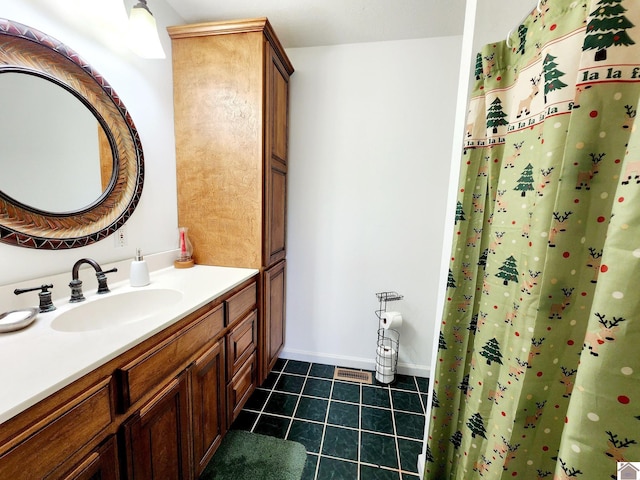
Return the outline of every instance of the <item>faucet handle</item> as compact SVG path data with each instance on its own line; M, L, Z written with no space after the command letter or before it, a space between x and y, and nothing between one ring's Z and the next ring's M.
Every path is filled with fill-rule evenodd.
M28 292L40 290L39 294L39 311L43 313L55 310L56 308L52 301L52 293L47 289L53 288L53 284L45 284L38 287L29 288L23 289L15 289L14 292L15 295L19 295L23 293Z
M117 272L117 268L113 268L106 271L102 271L96 272L96 277L98 281L98 289L97 294L102 294L107 293L110 291L107 284L107 278L106 274L110 273Z

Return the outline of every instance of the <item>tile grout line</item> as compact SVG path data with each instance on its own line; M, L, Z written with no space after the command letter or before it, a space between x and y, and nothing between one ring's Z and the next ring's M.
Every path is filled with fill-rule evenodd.
M353 402L346 399L337 399L333 398L337 386L350 383L326 377L324 371L312 372L314 363L309 361L305 374L285 371L287 367L300 368L287 359L281 367L280 371L272 371L276 375L270 389L257 387L267 394L265 400L260 409L248 410L258 414L249 430L254 432L260 420L267 414L290 420L283 438L289 438L293 425L293 421L302 401L302 397L327 401L327 407L323 421L307 419L299 419L304 422L323 426L317 454L317 462L311 478L315 480L319 480L320 462L323 457L329 459L354 465L358 474L353 480L360 480L364 478L361 470L363 466L381 469L398 474L398 480L415 478L415 472L403 470L401 462L400 440L420 442L419 438L398 435L398 426L395 413L402 413L408 415L425 416L424 404L417 376L411 376L412 387L416 390L411 390L407 382L402 383L401 388L393 388L389 385L385 386L373 384L367 385L358 381L358 402ZM393 433L379 432L372 430L365 432L387 438L393 437L396 450L397 468L364 462L362 446L363 434L363 416L365 387L386 389L389 402L389 409L379 405L365 405L373 410L382 412L387 410L391 416ZM355 460L323 454L332 404L357 405L358 418L357 426L336 425L336 427L357 432L359 441L357 448L357 455ZM269 401L273 399L273 393L297 396L292 414L288 415L266 412L266 407ZM297 376L303 380L298 393L278 389L277 384L288 376L292 377ZM328 397L318 390L310 389L308 396L304 393L307 386L311 386L310 379L320 380L330 382ZM419 413L413 411L413 400L400 394L394 402L394 391L418 395L418 403L423 411Z
M291 416L291 420L288 427L284 438L287 439L289 435L299 405L302 398L302 393L308 379L308 374L311 368L311 364L310 364L305 377L300 391L297 395L296 405L295 406ZM291 392L286 392L289 393Z
M421 393L420 387L418 383L417 378L418 377L414 376L414 382L417 390L420 403L422 407L422 410L426 416L426 405L424 401L423 400L422 391Z
M327 410L325 414L325 418L322 431L321 440L319 447L316 467L314 475L314 480L318 480L319 468L322 456L322 452L325 438L327 425L329 414L335 379L331 378L331 386L327 403Z
M394 435L393 434L396 451L396 457L398 469L398 476L401 480L403 476L401 472L401 467L400 452L397 431L396 425L394 403L391 388L389 388L389 396L391 411L392 422Z
M255 433L255 429L259 421L262 416L267 405L274 391L276 385L283 371L280 371L277 376L275 380L272 388L268 389L268 394L252 426L250 432ZM285 361L285 365L289 361ZM283 369L284 371L284 364Z

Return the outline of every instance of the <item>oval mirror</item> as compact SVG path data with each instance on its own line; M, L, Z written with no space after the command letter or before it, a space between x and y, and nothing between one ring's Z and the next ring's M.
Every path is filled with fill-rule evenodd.
M95 203L108 188L113 171L113 161L112 148L102 127L91 110L70 92L45 78L4 70L0 75L0 110L13 114L0 116L0 143L3 147L3 153L0 159L0 189L5 195L30 207L49 213L60 213L80 211Z
M74 248L87 245L107 237L123 225L137 206L142 190L144 175L142 147L132 119L120 99L106 81L70 48L41 32L10 20L0 19L0 104L4 113L0 122L0 140L4 148L0 163L3 174L0 180L0 241L25 247L48 249Z

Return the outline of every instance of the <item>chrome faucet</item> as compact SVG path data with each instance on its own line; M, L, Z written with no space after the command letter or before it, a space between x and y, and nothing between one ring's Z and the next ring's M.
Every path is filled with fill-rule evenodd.
M85 300L82 290L82 282L79 278L79 269L82 264L86 263L93 267L96 272L96 277L98 281L98 287L97 294L102 294L107 293L110 291L107 284L107 278L106 274L108 273L117 272L117 267L107 271L103 271L99 264L94 259L84 258L77 261L72 268L72 280L69 284L71 291L70 303L75 303L80 302Z

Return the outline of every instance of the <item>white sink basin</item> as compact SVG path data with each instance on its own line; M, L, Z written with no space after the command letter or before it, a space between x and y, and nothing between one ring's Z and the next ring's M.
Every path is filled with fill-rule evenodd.
M163 309L178 303L182 298L182 294L179 290L167 289L146 289L115 293L108 293L104 295L78 304L72 308L59 314L51 323L51 327L56 330L66 332L81 332L105 329L137 322L156 314Z

